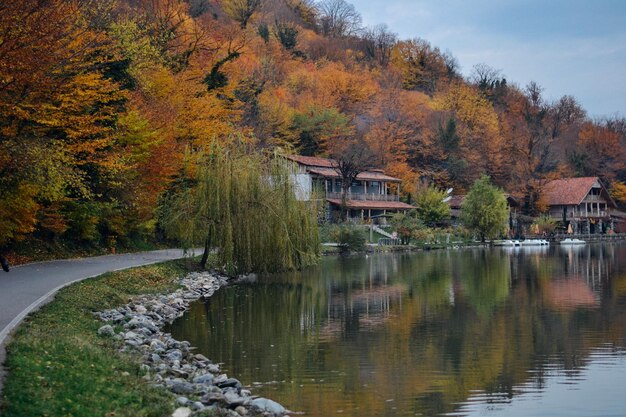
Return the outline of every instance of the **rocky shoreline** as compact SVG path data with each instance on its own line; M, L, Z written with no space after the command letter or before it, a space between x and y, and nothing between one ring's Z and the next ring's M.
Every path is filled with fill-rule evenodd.
M164 325L183 315L190 303L201 298L211 297L215 291L228 283L229 278L206 272L199 273L195 272L189 274L180 281L181 288L169 294L137 296L121 307L96 313L99 318L108 323L99 328L98 333L103 337L112 337L120 343L120 351L141 355L141 370L147 383L164 388L177 395L176 402L178 406L172 417L186 417L203 415L211 411L218 415L237 417L257 415L276 416L285 416L290 412L279 404L269 399L253 396L251 392L243 387L240 381L220 372L220 367L201 354L194 354L189 342L176 340L162 330Z

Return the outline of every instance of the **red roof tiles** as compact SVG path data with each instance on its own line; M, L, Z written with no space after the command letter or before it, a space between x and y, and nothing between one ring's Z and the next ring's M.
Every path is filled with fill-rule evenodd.
M581 177L577 178L566 178L554 180L545 185L543 189L543 193L547 204L551 206L556 205L579 205L589 193L592 187L596 184L600 185L599 181L597 177Z
M286 155L285 157L290 160L294 161L300 164L308 166L316 167L333 168L336 164L334 160L325 158L307 156L295 155Z
M296 155L286 155L285 157L290 160L298 163L307 167L308 172L326 177L339 178L339 173L335 170L336 164L334 160L325 158ZM382 170L374 169L361 172L357 176L356 180L376 181L401 182L401 180L384 174Z

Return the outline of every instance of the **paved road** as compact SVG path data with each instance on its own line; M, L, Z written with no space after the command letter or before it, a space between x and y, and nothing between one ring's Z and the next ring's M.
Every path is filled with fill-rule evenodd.
M0 365L5 361L5 343L10 333L23 319L26 315L52 299L55 293L60 289L74 282L100 275L106 272L181 258L185 255L181 249L169 249L156 251L94 257L78 259L50 261L23 265L11 268L9 273L0 270ZM0 393L2 389L3 371L0 367Z

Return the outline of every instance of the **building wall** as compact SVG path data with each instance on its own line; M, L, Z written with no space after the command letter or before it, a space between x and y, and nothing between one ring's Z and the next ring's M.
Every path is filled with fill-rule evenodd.
M293 175L294 186L296 198L301 201L306 201L311 199L312 191L312 177L308 174L303 174L299 173Z

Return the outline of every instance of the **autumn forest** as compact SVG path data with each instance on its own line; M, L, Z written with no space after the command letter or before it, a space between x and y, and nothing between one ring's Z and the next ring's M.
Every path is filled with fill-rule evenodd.
M333 157L349 148L367 149L371 165L403 180L402 192L406 199L421 179L462 194L483 174L522 202L524 213L535 216L545 209L539 190L548 180L565 176L600 176L620 205L626 203L626 119L620 116L591 119L572 95L551 102L542 95L541 79L521 87L486 63L475 66L465 78L454 55L421 38L401 39L387 26L364 27L357 9L343 0L25 0L1 1L0 7L0 248L9 248L16 242L32 239L114 247L159 237L159 206L176 187L190 154L215 145L243 147L264 153L280 152Z

